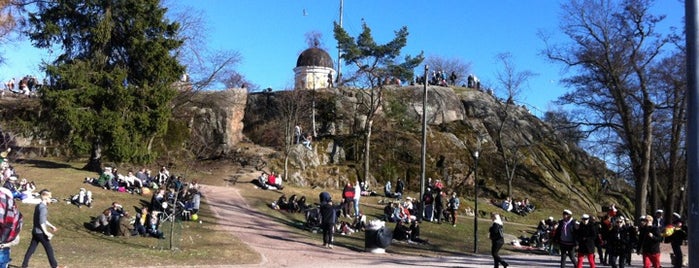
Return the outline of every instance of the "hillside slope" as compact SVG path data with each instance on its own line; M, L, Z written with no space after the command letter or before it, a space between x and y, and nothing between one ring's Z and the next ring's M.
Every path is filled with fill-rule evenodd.
M628 201L616 200L627 193L604 194L599 183L605 172L604 163L572 144L568 144L549 126L520 106L502 101L488 93L468 88L429 87L427 99L427 148L426 171L427 177L443 180L449 189L454 189L467 199L473 200L475 160L473 156L479 135L483 140L478 167L478 177L482 185L480 198L498 200L506 199L508 183L501 150L517 151L516 172L512 184L512 197L518 200L528 197L534 204L563 208L578 208L588 211L602 211L602 204L617 203L624 209L630 209ZM366 94L354 89L327 89L314 92L296 93L309 95L304 101L315 99L317 135L311 152L298 145L290 150L290 181L301 185L340 186L345 181L361 180L363 141L361 133L366 117L360 108ZM420 182L422 87L390 87L385 89L382 109L373 123L371 177L365 179L378 191L387 180L403 179L411 190L418 190ZM270 167L278 171L283 169L283 157L282 146L284 123L281 115L270 108L284 106L286 98L274 93L249 94L244 121L244 134L255 143L276 148L280 151ZM306 108L296 123L304 129L310 129L312 109ZM497 134L502 127L502 135ZM507 158L513 164L513 158Z

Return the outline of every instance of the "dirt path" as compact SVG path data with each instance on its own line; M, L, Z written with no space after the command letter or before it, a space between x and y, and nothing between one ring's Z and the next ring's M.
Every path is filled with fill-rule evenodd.
M453 257L428 257L391 254L373 254L358 250L354 250L337 246L333 250L323 248L320 240L316 241L288 232L287 227L264 214L258 212L249 206L235 187L229 187L202 185L202 192L206 202L218 219L218 225L228 229L233 234L260 254L261 262L256 264L223 266L218 267L311 267L315 268L326 267L340 268L345 267L400 267L416 265L431 267L493 267L491 256L479 255L468 255ZM510 267L559 267L558 256L528 255L527 254L504 256L510 263ZM668 253L663 253L663 267L670 267ZM634 254L632 262L636 265L640 264L640 257Z

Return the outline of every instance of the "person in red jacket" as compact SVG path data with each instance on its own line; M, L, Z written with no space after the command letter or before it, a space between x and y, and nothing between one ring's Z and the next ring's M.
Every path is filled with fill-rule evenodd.
M345 217L351 217L351 215L353 215L350 210L354 201L355 190L351 183L348 181L345 186L343 190L342 196L343 200L342 205L342 212ZM355 215L359 213L355 211Z

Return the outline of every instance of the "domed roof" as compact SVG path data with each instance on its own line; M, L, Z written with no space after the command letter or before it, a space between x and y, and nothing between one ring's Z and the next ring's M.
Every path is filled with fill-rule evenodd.
M333 68L333 62L330 56L327 52L322 49L318 48L309 48L302 52L297 59L297 63L296 67L307 66L315 66L322 67Z

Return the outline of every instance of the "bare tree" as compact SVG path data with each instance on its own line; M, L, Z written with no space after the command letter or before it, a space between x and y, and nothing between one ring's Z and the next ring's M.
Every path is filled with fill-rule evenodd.
M428 56L425 61L425 64L429 66L433 70L439 71L440 70L446 74L447 79L451 85L456 86L461 85L466 83L467 78L471 71L471 62L465 62L459 58L445 58L438 56ZM453 73L455 77L453 82L451 81L450 77Z
M321 32L317 31L310 31L305 34L305 38L308 48L324 48L323 41L322 43L322 38L323 36Z
M172 10L174 10L172 17L175 17L180 25L178 36L183 41L183 45L176 52L176 56L181 63L186 66L187 70L186 76L188 81L186 81L193 91L209 88L217 83L221 83L227 86L226 83L231 77L240 76L239 81L245 81L243 75L238 73L234 68L242 61L242 57L238 51L219 49L212 49L209 45L209 29L205 19L205 14L200 10L193 7L179 7L175 6Z
M309 106L308 93L310 92L299 90L288 90L278 92L275 94L278 99L278 104L274 107L281 120L283 135L281 137L283 141L284 163L283 180L288 182L289 166L288 168L290 154L292 150L296 145L299 138L295 135L302 135L302 133L296 133L295 128L300 125L300 117L309 113Z
M502 109L498 111L498 116L500 120L500 124L497 129L495 144L502 158L504 164L507 183L508 197L512 197L512 183L516 173L517 168L523 156L521 149L528 146L523 139L519 139L516 134L517 133L518 125L516 118L512 116L513 109L517 108L515 101L521 93L523 85L532 77L538 75L529 70L517 71L516 67L512 61L512 55L509 53L501 53L495 56L502 65L503 69L496 72L496 79L502 88L507 99Z
M655 94L658 98L657 110L654 116L654 121L658 123L654 129L653 153L654 161L653 160L654 171L651 184L651 203L655 207L660 207L660 202L664 198L663 206L666 211L677 211L682 213L681 201L683 197L681 188L687 183L686 148L682 145L686 142L684 131L686 124L686 95L687 90L685 52L681 51L663 59L653 68L651 81L652 87L657 89ZM666 213L666 223L671 221L671 213Z
M578 72L562 81L573 89L558 100L562 103L575 105L581 108L576 121L583 123L589 131L605 135L612 135L611 139L599 140L598 144L622 149L623 160L629 162L635 183L635 218L646 214L647 196L652 155L653 127L653 117L656 107L656 102L649 86L649 69L652 65L668 40L655 32L655 25L665 17L656 17L648 12L653 1L647 0L613 1L589 0L573 0L562 5L562 30L570 39L571 43L554 45L544 38L547 46L543 53L553 61L562 63L567 67ZM618 141L620 146L606 143L606 140Z

